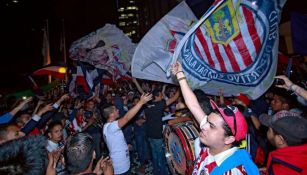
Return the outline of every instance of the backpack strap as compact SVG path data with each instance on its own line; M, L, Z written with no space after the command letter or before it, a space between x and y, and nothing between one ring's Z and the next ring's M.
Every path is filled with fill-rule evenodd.
M273 167L273 164L279 164L289 168L299 173L302 173L303 169L300 168L289 163L279 159L275 157L273 157L271 163L270 161L269 170L268 168L269 175L274 175L273 169L272 165Z

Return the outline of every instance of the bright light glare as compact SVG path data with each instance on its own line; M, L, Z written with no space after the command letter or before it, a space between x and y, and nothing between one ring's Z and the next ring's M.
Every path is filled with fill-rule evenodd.
M58 72L61 73L66 73L66 68L62 67L58 69Z

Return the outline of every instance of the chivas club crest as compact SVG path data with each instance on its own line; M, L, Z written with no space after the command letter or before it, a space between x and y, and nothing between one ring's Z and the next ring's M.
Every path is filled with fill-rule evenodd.
M231 87L248 88L257 86L261 83L265 83L268 88L270 83L262 81L265 79L268 80L268 77L272 77L275 72L278 39L278 28L280 9L276 8L276 1L258 0L259 1L239 0L226 0L218 9L214 11L186 42L181 51L181 58L183 67L194 87L201 87L212 80L216 83L222 83L223 87L228 84ZM215 84L216 88L219 85Z
M234 8L232 2L233 1L228 0L220 7L206 20L205 25L210 34L211 39L212 37L212 42L223 44L227 44L236 37L239 33L239 28L238 26Z

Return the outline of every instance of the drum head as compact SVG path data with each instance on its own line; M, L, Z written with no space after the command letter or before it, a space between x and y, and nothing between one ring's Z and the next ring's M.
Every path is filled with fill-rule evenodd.
M168 142L169 150L168 150L171 155L171 163L173 167L179 175L180 174L185 174L186 169L187 165L186 164L187 160L185 154L184 149L180 140L178 136L173 132L171 132L169 136Z
M179 174L184 175L188 173L189 169L193 166L193 162L195 158L194 153L194 140L198 137L198 133L196 129L193 125L192 122L187 122L185 123L181 123L176 125L168 126L165 128L164 132L164 136L166 148L167 158L168 164L172 174Z

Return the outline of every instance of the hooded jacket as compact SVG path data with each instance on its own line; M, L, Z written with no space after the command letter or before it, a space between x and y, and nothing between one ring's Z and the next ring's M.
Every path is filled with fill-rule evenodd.
M307 162L306 164L307 156L307 144L302 144L304 145L294 146L290 146L282 148L276 149L278 150L272 151L269 155L267 165L267 170L266 175L307 175Z

